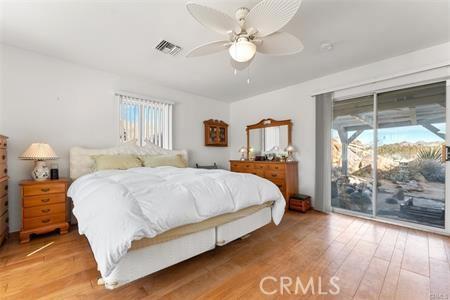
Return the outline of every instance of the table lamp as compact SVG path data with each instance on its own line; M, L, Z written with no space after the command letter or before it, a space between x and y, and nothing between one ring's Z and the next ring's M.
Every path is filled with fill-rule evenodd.
M294 146L292 145L288 145L285 150L288 154L288 156L286 160L287 162L294 161L295 161L295 157L294 157L293 153L297 151L296 150Z
M247 152L247 148L244 146L240 148L239 151L241 153L241 157L240 159L241 161L245 161L245 156Z
M32 178L37 181L41 181L49 179L49 169L46 165L45 161L50 160L57 159L58 157L52 148L48 144L40 143L32 143L26 150L19 158L25 160L35 160L35 166L32 172Z

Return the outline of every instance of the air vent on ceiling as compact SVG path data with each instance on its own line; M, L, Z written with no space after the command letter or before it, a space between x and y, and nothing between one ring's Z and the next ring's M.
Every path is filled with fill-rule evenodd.
M178 54L181 50L182 48L165 40L163 40L154 48L166 54L168 54L174 56Z

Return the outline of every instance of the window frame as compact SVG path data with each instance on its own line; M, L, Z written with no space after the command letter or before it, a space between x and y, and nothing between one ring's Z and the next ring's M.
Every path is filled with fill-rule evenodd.
M138 114L139 119L137 123L139 127L139 135L137 138L136 145L143 146L147 143L146 138L143 131L144 125L143 118L144 114L144 110L141 108L147 104L157 105L167 105L168 109L162 113L167 120L167 132L163 133L163 134L167 135L167 144L165 147L161 144L151 143L157 146L168 150L172 150L173 142L173 110L175 102L137 94L124 91L119 91L114 94L115 103L117 108L117 115L118 135L118 139L120 144L130 142L130 140L124 141L122 136L123 132L123 125L121 124L122 116L122 106L124 98L128 98L130 102L134 102L139 105L140 109Z

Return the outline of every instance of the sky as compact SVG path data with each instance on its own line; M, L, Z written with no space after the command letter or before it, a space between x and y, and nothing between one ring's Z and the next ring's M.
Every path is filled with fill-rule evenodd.
M378 129L378 145L390 144L404 142L404 141L408 142L413 143L421 141L426 142L444 142L444 140L428 130L418 124L417 126L408 126L392 128L388 128ZM362 134L358 136L357 140L360 140L362 143L372 145L373 143L373 130L365 130ZM440 130L440 132L445 133L445 123L438 124L432 124ZM338 136L336 130L332 130L332 137L337 138ZM350 136L354 133L349 131L348 136Z

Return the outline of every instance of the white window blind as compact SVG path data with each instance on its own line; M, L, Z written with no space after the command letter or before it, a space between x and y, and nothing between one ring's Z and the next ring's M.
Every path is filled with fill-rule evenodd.
M116 94L119 100L119 113L120 139L123 143L135 140L138 145L143 146L149 142L165 149L172 149L172 115L173 105L172 103L157 101L121 94Z

